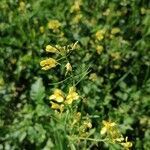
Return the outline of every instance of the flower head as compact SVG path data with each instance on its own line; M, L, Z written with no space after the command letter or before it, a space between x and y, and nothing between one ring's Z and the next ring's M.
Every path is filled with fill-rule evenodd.
M114 52L110 53L110 54L113 59L114 60L118 60L122 57L121 56L119 52Z
M58 51L56 48L50 45L47 45L46 48L46 52L57 53Z
M96 46L96 50L98 54L101 54L104 49L105 48L101 45L97 45L99 46Z
M112 28L111 33L112 34L114 35L120 32L120 28L116 27L114 28Z
M62 91L58 89L55 89L54 92L55 93L48 98L51 100L55 100L55 101L60 103L64 101L64 96Z
M67 74L67 73L72 71L72 67L70 63L68 62L65 67L66 67L66 76Z
M104 39L104 35L106 31L104 30L98 30L95 34L96 39L99 41L103 40Z
M60 112L63 112L64 108L64 105L63 104L59 104L52 102L51 103L51 108L55 110L60 110Z
M54 67L56 67L57 63L57 61L56 60L52 58L47 58L49 59L43 60L40 62L40 66L42 67L42 70L48 70Z
M72 12L70 13L75 12L76 12L80 11L80 7L82 4L82 0L76 0L70 10Z
M102 135L108 132L112 131L113 127L117 126L116 125L116 123L108 121L104 121L102 122L104 126L103 127L101 130L101 133Z
M89 79L93 81L96 81L98 78L97 74L95 73L91 73Z
M57 30L61 25L61 23L57 20L50 20L48 23L48 28L53 30Z
M44 30L44 26L40 26L39 31L40 29L40 33L44 33L45 29Z
M79 96L77 92L76 91L75 87L70 87L69 90L69 92L66 98L65 103L68 104L72 104L73 101L79 99Z
M132 142L130 142L128 141L128 137L126 137L125 142L122 142L121 145L126 149L124 150L129 150L132 146Z
M18 10L21 11L25 11L26 7L26 5L22 0L19 4L19 6Z

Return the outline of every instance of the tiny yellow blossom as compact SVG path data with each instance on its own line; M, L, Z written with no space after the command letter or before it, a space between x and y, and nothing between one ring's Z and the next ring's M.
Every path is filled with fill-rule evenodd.
M54 100L58 102L63 102L64 100L64 96L63 92L59 89L55 89L54 92L54 94L49 97L50 100Z
M87 120L83 122L83 125L87 128L92 128L92 124L90 120Z
M104 39L105 30L100 30L96 32L95 35L96 39L100 41Z
M72 23L76 23L74 24L78 23L80 23L78 22L82 19L83 15L82 14L78 14L73 18Z
M25 2L21 1L19 4L19 6L18 10L21 11L25 11L26 7L26 6Z
M96 45L96 50L98 54L101 54L104 49L102 45L98 45L97 47Z
M79 99L79 96L77 92L76 91L75 87L70 87L69 90L69 92L66 98L65 103L68 104L72 104L73 101Z
M61 23L57 20L50 20L48 23L48 28L53 30L57 30L61 25Z
M122 142L121 145L126 149L124 150L129 150L132 146L132 142L130 142L128 141L128 137L126 137L125 142Z
M121 31L120 28L114 27L116 28L112 28L111 33L112 34L114 35L120 32Z
M97 74L95 73L91 73L89 79L93 81L96 81L98 78Z
M82 0L76 0L70 10L71 13L76 11L80 11L80 7L82 3Z
M57 53L58 51L56 48L50 45L47 45L45 50L47 51L45 52Z
M102 122L104 126L101 130L101 134L104 135L105 133L110 132L113 128L114 127L116 126L116 123L108 121L104 121Z
M67 73L72 71L72 67L70 63L68 62L65 67L66 67L66 76L67 74Z
M47 58L49 59L43 60L40 62L40 66L42 67L42 70L48 70L54 67L56 67L57 63L57 61L56 60L52 58Z
M118 60L122 57L121 56L119 52L113 52L110 54L113 59L114 60Z
M115 70L116 68L116 70L120 68L120 65L114 65L115 66L113 66Z
M44 33L45 29L44 30L44 26L40 26L39 31L40 29L40 33Z
M60 110L62 113L64 109L64 105L63 104L59 104L52 102L51 103L51 108L56 110Z

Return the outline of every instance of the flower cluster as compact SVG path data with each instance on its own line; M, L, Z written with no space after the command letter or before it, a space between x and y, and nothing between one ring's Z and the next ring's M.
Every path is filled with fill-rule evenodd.
M92 127L92 123L88 116L87 116L83 118L82 119L82 115L81 112L75 112L72 117L69 121L69 125L68 123L70 129L72 130L73 134L70 136L73 137L77 136L77 138L85 138L89 136L89 131L88 133L89 129L93 128Z
M123 135L122 135L117 127L117 124L115 122L107 121L103 121L103 126L100 133L102 134L100 135L106 135L106 136L109 140L109 141L113 143L117 143L123 146L125 150L129 150L132 146L132 143L127 140L129 138L125 137L127 138L123 138Z
M71 52L70 51L74 50L75 49L78 42L74 42L76 43L65 46L62 47L58 45L55 46L49 45L46 46L45 51L49 53L59 54L58 57L59 55L62 56L67 59L67 54ZM48 70L55 67L59 64L57 60L53 58L48 58L44 60L43 59L40 63L41 68L42 66L42 70ZM66 75L70 72L72 72L72 67L70 63L68 61L65 66L66 70L65 76ZM60 59L62 59L61 57Z
M48 28L54 31L59 29L59 28L61 25L61 23L57 20L50 20L48 23Z
M52 58L47 58L49 59L43 60L41 61L40 64L42 68L42 70L48 70L52 68L56 67L57 63L58 64L56 60Z
M74 101L79 99L79 96L77 92L76 93L76 88L74 87L70 87L69 90L68 94L65 96L65 94L59 89L55 89L54 92L49 98L51 101L50 100L51 106L51 108L55 110L60 110L62 112L64 109L65 104L67 105L71 105L73 102Z

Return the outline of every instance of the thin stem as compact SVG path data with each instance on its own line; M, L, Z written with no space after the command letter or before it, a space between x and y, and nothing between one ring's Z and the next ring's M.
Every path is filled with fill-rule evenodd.
M84 77L90 73L91 71L92 70L88 71L90 67L90 65L85 72L85 73L81 78L75 85L75 86L79 84L84 78Z
M71 78L75 78L85 73L87 70L86 71L73 77L72 76L68 77L65 79L61 81L54 83L49 84L49 85L53 85L60 84ZM85 75L75 84L76 85L80 82L83 77L85 77ZM85 74L87 75L90 71Z

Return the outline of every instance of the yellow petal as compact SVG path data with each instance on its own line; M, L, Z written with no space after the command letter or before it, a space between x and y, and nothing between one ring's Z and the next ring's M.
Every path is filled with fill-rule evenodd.
M107 128L104 127L102 128L100 133L102 134L100 135L104 135L107 131Z
M56 48L50 45L47 45L46 48L46 52L57 53L58 51Z
M40 65L44 71L45 70L52 69L50 68L56 67L57 63L58 64L56 60L52 58L47 58L49 59L42 60L40 63Z

